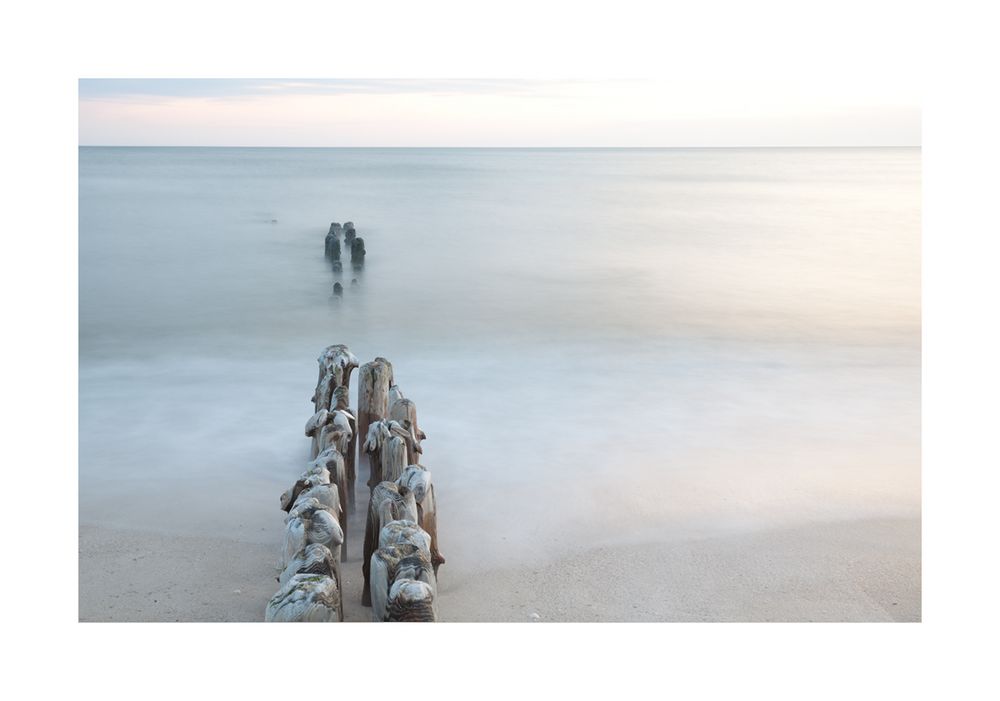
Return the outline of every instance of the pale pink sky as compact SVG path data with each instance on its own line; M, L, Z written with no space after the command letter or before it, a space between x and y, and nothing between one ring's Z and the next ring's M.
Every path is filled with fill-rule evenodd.
M575 80L80 80L79 135L81 145L304 146L848 146L859 145L912 146L920 144L920 111L917 87L901 79L889 82L875 75L869 81L832 77L821 80L734 80L727 82L632 80L589 81Z

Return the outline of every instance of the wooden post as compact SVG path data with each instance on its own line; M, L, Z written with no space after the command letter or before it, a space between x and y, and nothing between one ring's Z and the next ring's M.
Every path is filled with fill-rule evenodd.
M423 431L419 429L415 404L411 399L401 398L391 403L389 410L389 419L398 422L409 435L407 441L411 462L416 463L422 454L422 442L426 437Z
M321 575L335 580L337 584L337 597L339 612L338 621L343 621L343 588L344 582L341 572L339 563L329 548L319 543L314 543L307 546L297 554L281 574L278 579L280 587L284 587L293 576L304 573L312 575Z
M329 411L325 409L320 409L307 421L304 432L306 436L312 439L310 453L310 459L314 459L321 450L319 446L320 442L321 433L323 429L332 419Z
M370 560L373 553L381 547L380 541L383 527L393 521L404 521L418 529L417 522L418 517L415 498L410 491L391 482L382 482L372 491L369 502L363 551L362 569L364 581L362 595L363 606L371 606L370 591ZM430 539L426 537L428 556Z
M359 361L344 344L335 344L327 347L318 358L319 370L319 378L313 398L315 411L326 409L330 411L346 411L354 416L349 407L349 386L353 370L358 367ZM343 456L348 480L347 502L351 511L355 509L354 487L356 476L356 462L357 424L355 416L352 437L346 452Z
M336 410L348 418L350 430L350 439L343 454L349 488L349 492L347 496L347 502L351 513L355 511L355 498L354 487L356 480L356 457L358 437L357 415L349 408L349 387L341 386L335 390L332 402Z
M390 419L381 419L370 424L367 437L363 445L363 451L367 453L370 470L369 485L376 485L383 481L394 481L402 475L407 466L418 462L417 449L412 439L412 434L399 423Z
M434 589L425 582L405 578L396 580L389 591L385 617L386 622L432 622L436 621Z
M336 388L342 386L349 389L351 374L358 365L358 359L350 351L346 345L336 344L326 347L317 360L319 365L319 377L316 390L313 397L316 412L322 409L332 410L331 402Z
M390 412L392 411L392 407L396 402L401 400L405 398L398 384L392 384L389 389L389 402Z
M358 401L358 426L359 446L363 445L367 437L369 425L375 421L386 418L388 410L389 388L393 383L393 373L391 363L384 358L378 357L362 366L359 372ZM359 465L363 451L359 451L358 457ZM370 489L376 486L369 480ZM373 470L369 462L370 476Z
M369 477L367 483L371 491L381 480L381 447L390 434L388 422L384 420L376 420L369 424L367 433L359 450L366 455L369 467Z
M365 261L366 252L363 238L357 237L351 243L351 255L352 269L356 271L363 269Z
M349 492L349 482L343 457L340 451L333 445L323 450L309 466L313 469L326 469L329 475L329 481L336 486L340 503L340 522L346 543L348 524ZM342 551L342 556L346 559L346 548Z
M328 259L335 260L339 260L340 256L340 246L339 237L342 231L341 225L333 221L325 238L325 254Z
M436 583L429 558L418 546L411 544L385 546L374 551L370 564L369 585L372 608L372 622L384 622L389 590L397 579L412 579L425 582L436 592Z
M337 589L337 582L332 578L321 574L299 573L290 577L285 584L272 598L267 605L265 615L265 622L338 622L343 620L343 614L341 609L342 595Z
M418 516L418 524L430 537L430 554L433 570L436 576L439 566L447 562L439 549L437 530L437 524L436 501L431 474L424 466L417 464L410 464L403 472L397 481L400 486L409 489L414 495L417 504Z

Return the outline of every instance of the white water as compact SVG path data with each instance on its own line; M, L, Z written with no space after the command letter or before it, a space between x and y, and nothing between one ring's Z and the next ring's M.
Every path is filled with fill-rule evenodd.
M741 530L846 518L920 514L920 151L912 149L640 150L80 149L80 522L176 533L214 534L278 544L278 496L304 465L317 355L329 343L347 343L363 362L379 354L391 359L401 389L416 401L426 433L425 460L437 483L442 547L452 566L477 567L524 555L544 557L591 544ZM369 252L359 286L332 300L333 275L323 258L323 238L331 221L354 220Z

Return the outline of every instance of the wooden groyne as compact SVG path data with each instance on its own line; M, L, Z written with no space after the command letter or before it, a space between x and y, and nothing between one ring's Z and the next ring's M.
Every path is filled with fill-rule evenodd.
M430 471L421 463L425 434L418 425L416 403L405 397L395 381L392 364L381 356L361 365L346 345L330 345L318 356L319 374L312 401L313 413L305 425L305 435L311 440L310 459L300 477L278 498L281 509L287 513L277 580L280 588L266 606L265 621L344 621L342 568L347 566L348 515L355 511L355 494L358 469L363 461L368 467L368 493L361 571L363 576L362 605L371 607L371 621L424 622L436 620L437 569L445 562L438 545L436 501ZM331 225L325 241L325 255L333 263L339 262L341 233L352 248L352 261L364 262L364 245L351 222ZM350 407L350 384L353 371L359 369L356 410Z
M335 277L340 277L344 269L343 256L349 254L351 269L359 276L364 269L366 252L364 239L358 236L353 222L347 222L343 224L332 222L326 235L324 246L324 254ZM345 285L339 280L335 280L333 287L333 297L343 297ZM353 277L350 282L351 287L358 287L358 277Z

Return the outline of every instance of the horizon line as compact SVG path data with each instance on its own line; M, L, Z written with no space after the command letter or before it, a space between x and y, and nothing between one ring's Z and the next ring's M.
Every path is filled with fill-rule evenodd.
M648 149L674 150L693 149L843 149L884 148L904 149L922 148L922 144L900 145L812 145L808 144L792 145L703 145L681 146L615 146L611 145L593 146L443 146L436 145L418 146L300 146L278 145L175 145L153 144L78 144L78 148L173 148L258 149L433 149L573 149L616 149L620 150L629 149L637 150Z

